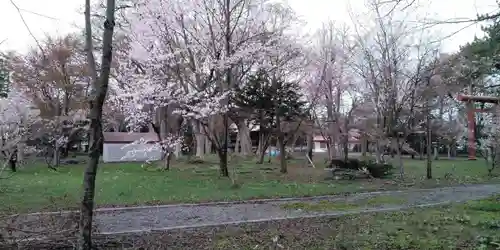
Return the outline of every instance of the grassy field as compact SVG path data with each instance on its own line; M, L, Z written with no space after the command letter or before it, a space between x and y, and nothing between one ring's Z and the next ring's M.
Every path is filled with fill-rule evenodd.
M323 170L324 162L319 158L316 168L306 167L303 160L290 160L289 165L289 173L284 175L279 173L277 161L269 164L257 165L254 159L240 160L233 159L230 164L230 171L234 173L236 185L230 180L219 177L217 161L209 158L206 163L190 164L186 161L175 162L170 171L159 171L155 168L143 168L137 163L101 164L97 178L96 197L96 205L100 207L128 205L230 200L239 200L255 198L306 196L377 190L385 190L403 188L416 188L454 185L462 183L474 183L497 182L498 178L489 178L483 161L453 160L442 160L434 162L433 167L435 180L425 180L425 161L406 159L404 163L407 176L403 182L391 179L346 181L326 181L327 171ZM20 169L18 173L6 179L0 179L0 211L21 212L75 208L81 195L81 186L84 166L76 165L61 166L57 172L48 169L42 165L33 165Z

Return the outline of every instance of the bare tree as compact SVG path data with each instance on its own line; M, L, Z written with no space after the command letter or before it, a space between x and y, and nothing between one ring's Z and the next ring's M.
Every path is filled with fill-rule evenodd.
M82 250L92 250L92 225L94 204L96 175L103 144L102 117L102 109L106 98L112 59L112 41L115 22L114 18L115 6L115 0L107 0L106 5L106 19L104 23L103 44L100 72L98 76L93 50L92 31L90 13L91 13L90 4L90 0L85 0L85 32L87 56L88 63L91 74L92 89L89 101L90 112L89 113L90 124L89 135L89 161L84 173L83 184L83 194L80 211L80 220L79 224L80 230L80 235L78 247Z
M33 49L25 55L10 53L9 58L9 68L12 73L12 85L23 90L24 93L39 110L41 118L45 119L46 143L52 160L48 161L49 165L58 166L60 161L61 151L65 157L72 142L79 142L79 138L84 130L84 114L87 108L87 99L86 92L88 87L86 83L89 77L88 71L85 62L82 40L74 35L68 35L64 37L48 37L39 43L39 47ZM74 120L80 116L81 120Z
M344 144L340 140L344 141L344 135L340 135L344 128L341 124L348 124L347 120L343 121L342 109L345 109L343 103L345 102L344 98L347 93L356 83L353 78L353 73L350 67L350 62L353 56L354 45L348 34L349 30L344 26L336 27L336 23L330 22L324 24L323 28L317 33L317 43L314 55L316 62L312 64L316 66L314 69L317 78L315 84L317 89L320 93L318 102L313 112L321 133L327 141L327 148L330 159L334 159L339 151L338 145Z
M424 42L424 36L416 32L402 20L397 20L394 13L387 15L383 14L384 9L379 1L374 0L369 3L377 21L373 27L368 28L358 25L356 29L357 37L357 44L360 48L354 68L358 74L365 82L364 90L376 109L375 116L376 125L371 132L376 141L376 161L383 161L382 155L385 150L396 151L401 178L405 177L401 155L402 151L407 148L406 137L415 131L418 119L416 115L422 111L422 101L425 85L420 76L425 66L435 59L437 50Z

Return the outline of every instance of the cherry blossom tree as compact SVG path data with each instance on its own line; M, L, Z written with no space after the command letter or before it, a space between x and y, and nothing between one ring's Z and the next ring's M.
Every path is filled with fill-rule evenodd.
M223 1L195 1L187 3L183 1L171 0L138 1L127 17L129 25L126 29L131 41L130 57L124 68L120 69L119 81L133 83L129 88L118 96L128 98L128 103L138 109L148 106L157 113L171 105L176 105L179 113L194 130L196 142L196 155L202 157L207 139L216 148L221 160L221 174L226 175L228 130L228 126L233 122L238 126L238 130L241 135L241 147L247 154L251 149L248 126L245 118L234 112L228 112L231 108L228 98L229 94L266 54L274 51L273 42L290 24L290 9L282 4L261 0ZM143 124L145 119L151 119L143 115L129 118Z
M3 163L0 172L0 177L7 165L13 172L17 172L16 165L19 153L17 152L26 150L28 148L19 147L19 145L25 143L29 136L32 140L36 137L37 133L32 130L32 125L38 121L38 112L33 106L29 99L24 96L23 93L16 89L11 89L6 97L0 98L0 151Z
M489 125L485 137L479 139L479 142L477 143L478 149L478 153L485 159L488 166L488 172L491 176L492 173L497 167L500 162L500 125L500 115L500 110L496 104L491 113L488 117L488 121Z
M466 116L457 114L454 110L450 108L451 109L447 110L448 115L447 119L440 120L439 128L437 130L438 135L443 138L443 142L446 146L447 150L448 160L455 156L456 145L462 138L466 136L467 132L466 126L467 128Z

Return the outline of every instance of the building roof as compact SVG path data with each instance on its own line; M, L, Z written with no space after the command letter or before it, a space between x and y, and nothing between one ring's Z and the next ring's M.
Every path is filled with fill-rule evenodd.
M351 142L356 143L360 141L360 137L361 135L359 131L360 130L355 129L351 129L349 132L349 142ZM313 141L320 142L325 142L328 140L322 135L314 135L313 140Z
M313 137L313 141L318 142L327 142L327 139L320 135L317 135ZM349 141L347 142L354 143L359 143L360 141L360 139L351 136L350 138L349 136Z
M104 143L131 143L133 142L142 140L150 142L159 142L158 137L156 133L152 133L150 132L146 133L132 132L103 132L104 139Z

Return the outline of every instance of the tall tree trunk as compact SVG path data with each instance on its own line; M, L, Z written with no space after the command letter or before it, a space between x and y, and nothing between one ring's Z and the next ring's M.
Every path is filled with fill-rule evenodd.
M328 144L327 147L329 159L330 160L334 159L336 156L336 137L338 133L338 131L336 131L336 125L333 123L338 122L335 120L335 116L333 108L333 103L329 103L328 105L327 103L327 109L328 129L327 135L328 141L327 139ZM333 101L328 101L331 102Z
M432 134L431 125L430 112L429 108L427 108L426 121L426 136L427 136L426 140L427 148L426 147L427 152L427 156L426 175L427 179L432 179L432 157L431 153L432 149Z
M162 116L163 112L163 108L159 108L161 109L158 109L156 114L159 122L159 126L158 126L153 123L151 123L150 133L151 132L155 132L157 136L157 138L160 144L161 152L161 159L159 160L163 161L163 170L170 170L171 149L171 145L168 145L169 141L166 141L167 135L167 128L166 123L167 123L166 119Z
M348 161L349 153L349 147L348 149L349 143L349 137L348 128L348 124L347 121L344 127L343 136L343 147L344 159L346 163Z
M343 145L344 160L347 162L349 157L349 146L348 142L344 142Z
M287 173L287 164L286 153L285 146L286 148L285 141L285 134L282 129L281 120L281 119L278 115L276 118L276 126L278 130L277 133L278 134L277 139L278 146L279 150L280 162L280 172L283 173Z
M103 141L102 120L102 108L104 104L107 93L112 56L112 41L115 22L114 18L115 6L115 0L106 0L106 21L104 22L103 45L100 76L98 77L93 53L92 34L90 12L90 0L85 0L85 27L87 58L92 78L92 83L93 87L89 102L89 107L90 111L89 116L90 123L89 136L89 161L84 173L83 184L83 196L81 202L79 226L80 230L80 234L78 248L81 250L92 250L92 228L95 188L95 182L99 160L101 154Z
M331 160L335 157L335 153L331 151L335 150L334 149L334 146L332 146L329 139L327 140L326 141L326 145L327 149L328 159Z
M257 162L255 163L258 164L263 164L265 156L265 150L260 152L259 153L258 157L259 157Z
M419 136L420 138L419 144L420 152L419 159L422 160L423 160L424 152L425 148L424 141L424 134L422 133L421 132Z
M231 0L225 0L224 5L223 14L224 12L224 24L225 28L224 35L224 46L226 57L230 58L234 52L232 46L232 28L231 21L232 17L231 4ZM223 138L224 142L222 143L223 147L223 151L218 154L223 154L220 160L224 162L220 162L221 175L225 177L229 177L228 166L228 151L229 129L229 119L227 112L223 114L224 134ZM228 90L232 88L232 82L233 78L232 71L232 67L230 64L225 71L225 87L223 82L222 90ZM228 100L226 100L226 105L228 105Z
M26 145L26 144L23 140L23 142L18 143L17 148L17 162L21 164L22 165L24 161L24 152Z
M379 163L383 162L381 148L380 142L378 139L375 144L375 154L376 162Z
M208 154L212 154L212 144L210 140L206 139L205 140L205 153Z
M196 152L196 157L198 157L203 159L205 154L205 143L206 137L204 134L198 133L196 134L195 134Z
M327 148L329 159L334 159L338 156L337 155L336 138L332 137L329 137L331 138L327 141L328 143Z
M245 121L246 120L239 120L237 124L239 139L239 146L241 147L241 151L240 151L242 155L251 155L252 153L252 144L250 136L250 130L247 125Z
M9 168L10 168L13 173L17 172L17 169L16 164L18 160L17 157L17 150L10 154L10 155L8 159Z
M201 126L202 126L198 121L194 120L192 123L193 131L195 135L195 143L196 147L195 152L196 157L202 158L203 159L204 158L205 148L205 144L206 136ZM211 128L207 129L210 130Z
M277 140L279 149L280 167L280 172L283 173L287 173L287 157L285 141L285 136L283 132L279 132Z
M433 150L433 156L434 160L438 160L439 158L439 154L438 150L439 144L437 141L434 145Z
M169 169L170 171L171 155L172 157L171 146L169 145L165 145L165 148L163 149L162 156L163 165L163 169L168 171Z
M166 140L168 136L168 115L167 117L168 106L166 107L162 107L158 108L157 112L157 116L159 123L159 131L158 138L160 142L163 146L162 147L162 156L161 160L163 161L163 169L166 170L170 170L171 150L172 149L171 145L165 145L165 143L170 143Z
M241 152L240 149L240 139L241 135L239 131L238 131L236 135L236 140L235 144L234 153L239 154Z
M53 154L53 160L52 165L54 168L58 168L60 165L61 148L60 147L57 142L56 143Z
M314 142L314 135L313 133L309 133L305 136L307 136L307 147L306 152L311 161L313 160L313 156Z
M257 154L259 158L257 162L257 164L262 164L264 159L265 153L264 147L265 141L265 137L264 133L261 128L259 132L259 138L257 150Z
M261 129L259 132L259 137L257 149L257 154L260 154L258 153L263 152L262 150L264 147L265 139L265 135L263 131Z
M222 136L218 137L214 137L214 139L220 139L217 143L217 153L219 157L219 168L221 177L229 177L228 164L228 148L229 136L228 121L229 119L227 114L223 114L223 127L224 129L222 133Z
M439 97L439 101L438 99L439 105L438 116L440 121L444 120L443 119L444 113L444 99L443 97ZM439 136L438 138L437 136L434 148L434 160L439 160L439 149L442 143Z
M400 173L400 179L403 180L404 178L404 167L402 157L401 147L400 142L400 138L398 137L396 137L396 153L399 167Z
M168 171L169 169L170 171L171 159L172 153L167 151L166 154L166 156L164 160L164 169Z
M219 158L219 165L220 175L223 177L229 177L229 174L227 160L227 149L221 148L217 150L217 151Z
M166 140L168 136L168 124L167 107L163 107L159 108L159 124L160 140Z
M266 153L266 151L269 147L269 143L270 139L269 135L268 135L263 132L261 132L259 137L259 147L258 152L259 158L257 162L257 164L263 164Z
M361 153L362 157L366 157L367 155L368 139L366 133L363 132L361 135Z

